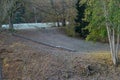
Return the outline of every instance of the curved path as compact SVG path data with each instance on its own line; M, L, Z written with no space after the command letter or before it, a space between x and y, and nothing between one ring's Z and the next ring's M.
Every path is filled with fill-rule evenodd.
M76 52L86 53L98 51L108 51L109 47L108 44L96 43L90 42L83 40L69 37L64 34L59 30L61 29L55 28L47 28L49 29L34 30L22 30L17 32L18 34L29 39L31 39L38 42L41 42L52 45L52 46L61 47L68 49L78 51Z

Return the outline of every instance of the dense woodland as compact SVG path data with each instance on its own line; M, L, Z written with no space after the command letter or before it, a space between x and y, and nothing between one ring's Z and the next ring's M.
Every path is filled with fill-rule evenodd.
M2 6L4 4L5 5L1 7L4 7L4 12L5 10L4 14L6 13L6 15L8 11L12 12L10 13L13 14L13 19L14 17L13 23L22 23L20 22L28 23L33 22L31 23L38 22L55 22L53 21L58 22L56 21L61 22L62 22L66 21L71 18L71 17L75 15L75 11L74 7L75 1L71 0L72 1L66 0L67 1L61 0L43 0L45 1L41 0L32 0L34 1L30 0L29 1L27 0L22 0L24 1L20 0L20 1L15 0L14 2L10 1L6 1L8 0L5 1L4 0L2 4L2 0L1 2ZM8 23L8 14L6 17L4 16L5 20L4 18L4 23ZM5 7L7 10L9 6L10 9L7 11L6 12ZM18 18L19 21L15 20ZM15 10L14 11L10 10L11 9ZM8 4L10 5L7 5Z
M2 31L2 24L9 24L9 27L11 31L13 28L13 24L18 23L36 23L53 22L57 22L57 27L60 27L59 21L60 22L62 23L62 28L64 28L67 34L68 35L74 37L79 37L85 40L91 40L95 42L97 41L108 42L109 42L110 49L113 63L116 67L117 66L119 62L118 55L119 51L120 27L120 0L0 0L0 28ZM66 22L70 22L69 23L67 26Z

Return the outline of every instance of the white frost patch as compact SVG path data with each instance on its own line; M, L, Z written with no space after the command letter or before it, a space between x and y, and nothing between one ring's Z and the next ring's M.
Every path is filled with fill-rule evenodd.
M53 22L49 23L25 23L17 24L13 24L15 30L16 28L17 30L20 29L32 29L41 28L45 28L57 26L57 23L51 23ZM8 29L9 27L9 25L8 24L4 24L3 26L2 24L2 28ZM60 25L62 25L62 23L60 21Z

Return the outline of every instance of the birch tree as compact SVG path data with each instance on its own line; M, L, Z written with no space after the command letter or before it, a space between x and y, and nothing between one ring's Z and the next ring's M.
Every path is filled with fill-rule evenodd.
M117 65L118 61L118 56L119 42L120 32L119 34L120 28L120 0L110 0L109 4L107 5L109 6L105 5L109 2L105 1L107 2L103 1L101 1L104 14L105 19L106 21L105 20L106 25L106 29L107 29L108 36L110 47L112 58L114 65Z
M96 0L90 0L89 2L88 0L88 5L90 6L88 10L86 10L87 19L91 22L90 23L88 27L91 33L95 32L92 30L100 30L102 32L103 27L107 28L106 29L107 34L109 42L110 49L113 62L114 65L117 65L118 63L118 59L119 45L120 29L120 0L98 0L100 1ZM88 15L90 15L92 16L88 18Z

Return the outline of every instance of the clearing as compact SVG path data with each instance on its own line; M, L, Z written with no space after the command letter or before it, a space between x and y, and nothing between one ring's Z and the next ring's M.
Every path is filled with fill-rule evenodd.
M14 36L13 36L9 33L4 32L0 34L0 39L1 37L0 44L0 50L1 58L3 58L3 80L119 80L120 76L120 67L114 68L114 66L112 66L111 56L108 52L108 46L107 44L97 43L88 42L83 40L67 37L64 33L60 31L61 30L56 28L52 28L50 29L42 29L38 31L39 30L31 30L17 31L17 34L21 35L30 39L34 40L38 42L42 42L56 46L62 46L66 47L70 49L75 49L76 51L77 52L72 52L64 49L56 48L51 47L31 41L21 38ZM86 54L86 53L90 53L91 54Z

